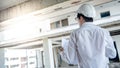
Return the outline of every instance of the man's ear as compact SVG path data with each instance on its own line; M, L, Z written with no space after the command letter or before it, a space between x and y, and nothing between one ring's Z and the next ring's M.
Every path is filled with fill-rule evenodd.
M83 20L83 18L84 17L80 16L80 20Z

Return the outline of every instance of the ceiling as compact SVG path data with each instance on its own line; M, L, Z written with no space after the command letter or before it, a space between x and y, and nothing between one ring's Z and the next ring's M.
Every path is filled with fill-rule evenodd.
M0 0L0 10L2 10L13 6L17 5L26 1L32 1L30 0ZM54 1L60 3L61 2L68 1L66 0L41 0L39 1L44 1L44 2L49 3L52 2L50 3L54 3ZM35 0L33 0L33 1L34 1Z
M0 10L7 9L5 8L11 7L15 5L19 4L23 2L27 1L29 0L0 0Z

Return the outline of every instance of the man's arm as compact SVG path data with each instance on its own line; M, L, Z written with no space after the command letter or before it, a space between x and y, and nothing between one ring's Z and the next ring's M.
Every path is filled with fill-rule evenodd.
M72 64L77 64L78 62L76 50L75 45L76 45L76 41L75 34L73 32L70 36L70 38L68 42L67 43L63 42L66 40L64 38L64 41L62 41L62 46L63 48L59 49L63 52L60 53L63 60L67 61L67 63Z
M105 36L106 46L105 50L106 48L106 56L112 59L113 58L115 58L117 54L116 53L116 49L115 49L113 41L111 35L110 37L110 32L109 34L108 30Z

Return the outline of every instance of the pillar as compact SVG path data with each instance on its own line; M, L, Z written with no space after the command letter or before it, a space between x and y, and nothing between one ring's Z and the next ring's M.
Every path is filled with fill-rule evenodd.
M44 39L43 40L43 44L44 52L45 64L45 68L54 68L54 63L53 54L52 45L52 41L50 39L46 38Z
M0 68L5 68L5 50L1 48L0 51Z
M55 46L54 50L54 54L55 64L56 68L58 68L58 58L57 54L58 56L57 51Z
M37 60L36 58L37 62L37 67L39 68L43 67L42 64L43 66L42 61L42 54L40 50L36 50L36 54L37 58L36 56Z

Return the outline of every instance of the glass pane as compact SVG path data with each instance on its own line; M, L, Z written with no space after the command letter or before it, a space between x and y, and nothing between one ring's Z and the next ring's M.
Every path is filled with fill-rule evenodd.
M62 22L62 26L68 26L68 19L64 19L60 22Z
M60 21L56 21L58 22L55 22L56 28L60 28Z
M5 68L39 68L37 64L39 63L36 61L40 59L38 58L37 57L37 50L35 49L3 49L2 51L4 52L5 56L3 54L3 59L4 57L3 62L5 60L5 64L3 63L3 66L0 66L0 68L3 67L4 67L4 64L5 66Z
M110 16L110 11L105 11L107 12L102 12L101 14L101 18L108 17Z
M51 29L60 28L61 26L60 21L55 21L57 22L54 22L50 24L51 28Z
M55 24L53 23L50 24L51 28L51 29L55 29Z

